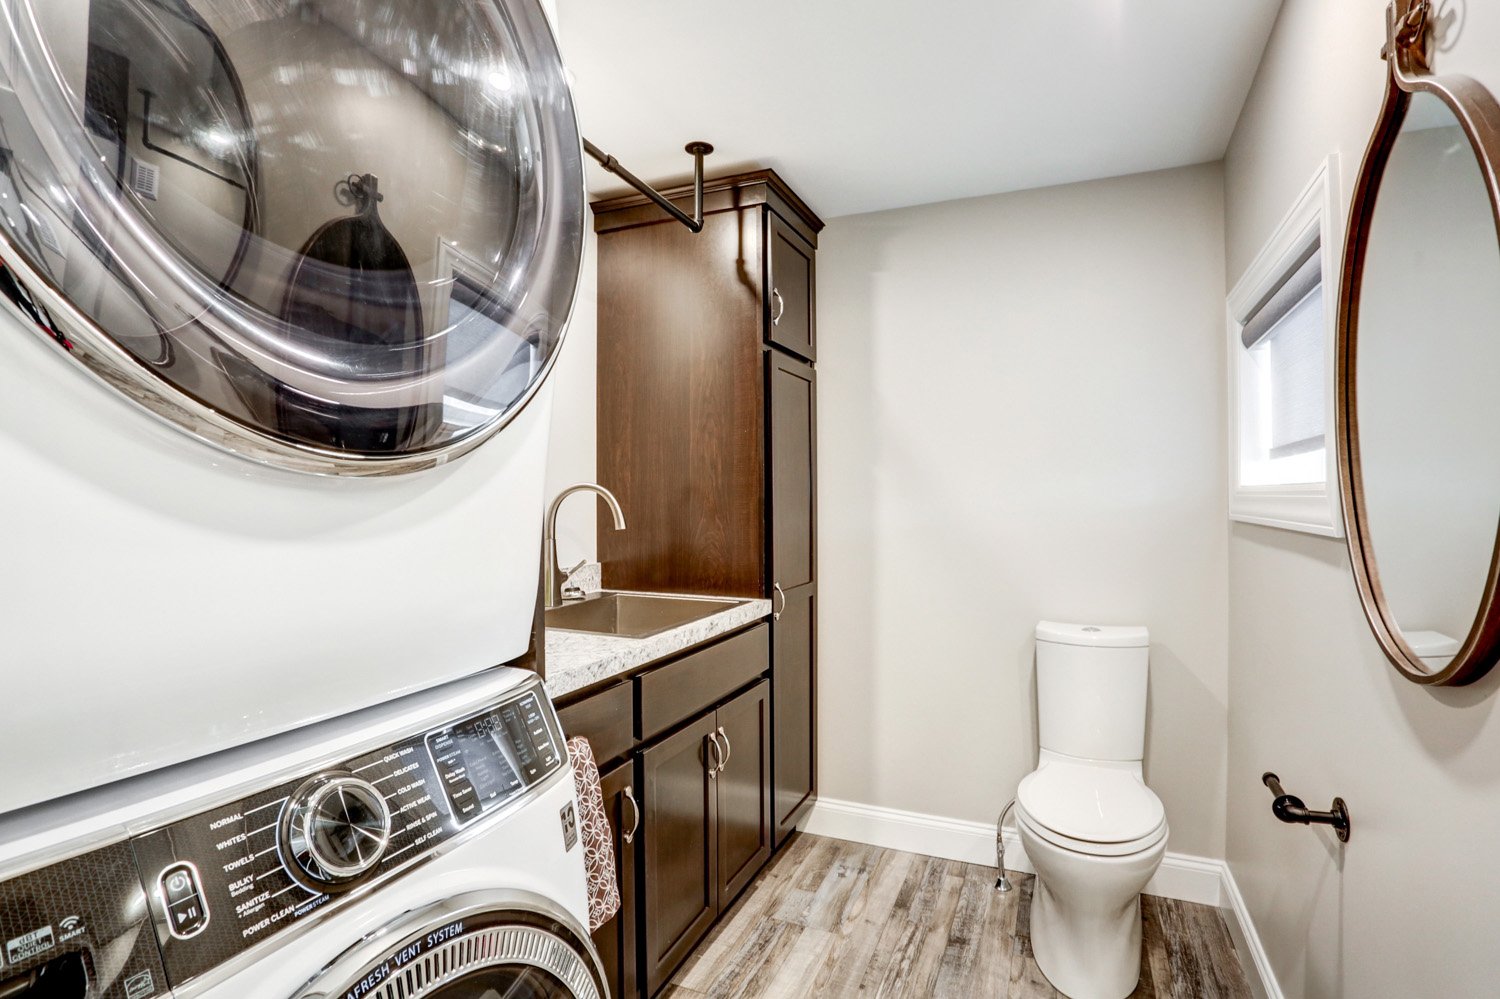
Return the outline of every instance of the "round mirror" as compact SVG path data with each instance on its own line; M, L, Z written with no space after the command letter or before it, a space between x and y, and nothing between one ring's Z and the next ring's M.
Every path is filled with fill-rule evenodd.
M1495 561L1500 510L1500 394L1494 391L1495 372L1500 371L1500 240L1492 195L1493 169L1487 157L1482 101L1493 102L1468 80L1456 86L1404 78L1400 66L1356 194L1342 312L1345 509L1355 570L1370 620L1389 658L1403 674L1421 683L1468 683L1488 670L1500 652L1497 641Z
M197 435L259 460L312 471L385 474L433 465L483 441L525 405L551 366L572 306L582 255L584 197L579 133L558 52L538 0L10 0L0 72L0 249L9 272L0 287L25 319L100 376L158 414Z

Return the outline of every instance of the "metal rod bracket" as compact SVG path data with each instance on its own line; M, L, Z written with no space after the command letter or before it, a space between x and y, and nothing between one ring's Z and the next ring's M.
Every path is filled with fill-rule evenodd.
M689 216L656 190L627 169L613 156L606 153L584 137L583 150L606 170L614 174L641 193L694 233L702 232L703 225L704 158L715 150L710 143L696 140L687 144L685 149L694 159L694 214Z

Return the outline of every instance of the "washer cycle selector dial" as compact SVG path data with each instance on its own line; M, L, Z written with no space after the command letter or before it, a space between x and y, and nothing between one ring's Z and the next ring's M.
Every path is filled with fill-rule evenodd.
M324 773L308 781L291 796L283 812L279 833L283 857L294 869L292 875L326 891L352 886L352 882L376 867L387 848L391 832L391 815L385 800L376 786L346 773Z

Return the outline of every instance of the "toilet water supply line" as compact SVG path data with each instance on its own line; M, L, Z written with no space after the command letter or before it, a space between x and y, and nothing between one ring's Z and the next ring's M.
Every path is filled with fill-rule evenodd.
M1013 886L1006 875L1005 862L1005 850L1003 838L1003 824L1006 816L1012 809L1016 803L1016 799L1011 799L1003 808L997 821L996 834L996 848L998 875L995 888L997 892L1009 892Z

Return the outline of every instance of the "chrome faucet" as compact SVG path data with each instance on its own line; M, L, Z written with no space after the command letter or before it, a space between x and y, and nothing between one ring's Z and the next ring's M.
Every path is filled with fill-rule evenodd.
M614 516L614 530L624 530L626 526L625 518L616 497L605 487L590 483L579 483L562 490L553 500L548 509L545 520L544 544L546 555L546 589L545 608L557 607L562 603L565 578L582 566L582 561L566 571L561 567L558 558L556 540L556 519L562 502L570 495L577 492L593 492L606 501Z

